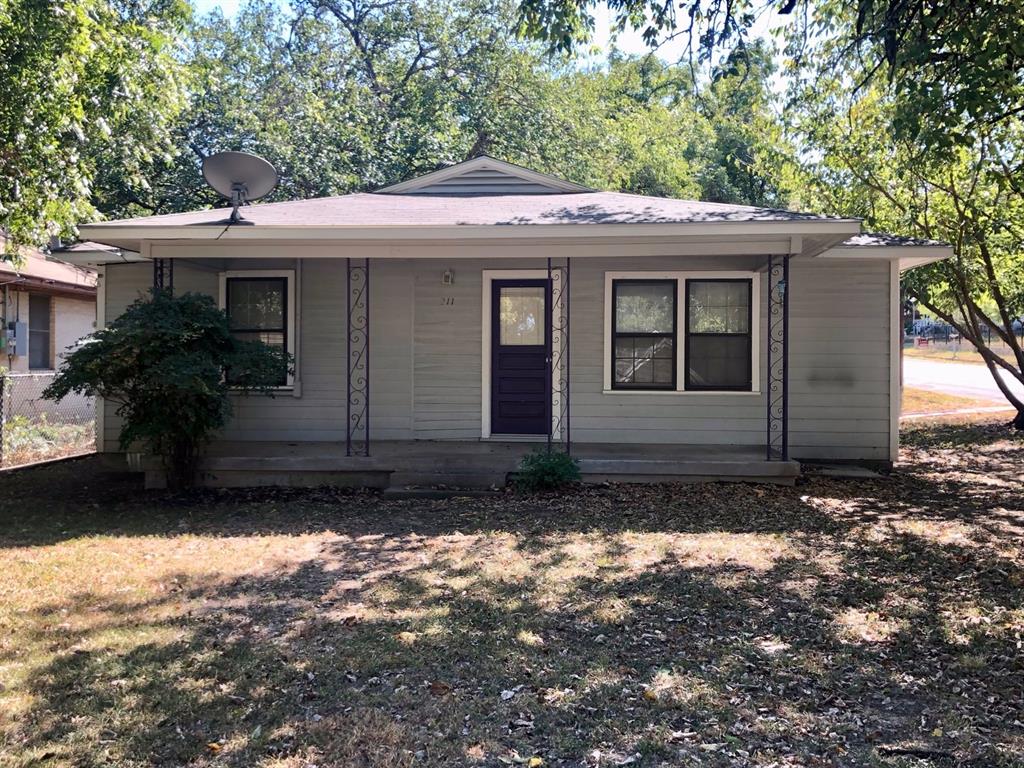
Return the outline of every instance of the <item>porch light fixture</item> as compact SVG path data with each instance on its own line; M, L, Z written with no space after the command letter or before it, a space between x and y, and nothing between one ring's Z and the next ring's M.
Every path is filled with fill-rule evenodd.
M446 269L442 275L442 285L452 285L454 282L454 271L450 269Z

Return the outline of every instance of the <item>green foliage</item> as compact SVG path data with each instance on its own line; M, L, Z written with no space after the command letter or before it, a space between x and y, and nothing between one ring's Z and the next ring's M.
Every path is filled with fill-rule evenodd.
M655 58L613 55L604 66L580 70L567 57L547 57L540 45L514 36L515 7L505 0L448 0L444 3L304 2L290 18L276 4L253 0L227 21L218 12L196 23L186 52L190 75L189 103L172 130L180 152L172 163L158 166L143 185L126 183L119 175L102 176L95 202L107 214L116 217L188 210L218 203L200 175L201 158L222 149L242 149L266 156L281 172L281 182L270 199L293 199L372 190L483 152L593 186L651 195L694 197L733 202L784 204L785 191L771 180L769 162L779 142L779 129L770 107L767 54L721 71L716 92L698 102L688 68L666 66Z
M181 106L183 69L172 48L191 12L185 0L56 0L0 0L0 228L8 232L7 253L11 257L23 243L45 244L50 234L71 234L76 223L96 217L92 196L99 169L133 187L141 186L151 165L174 154L168 132L169 120Z
M522 491L531 492L561 489L580 480L580 470L578 461L568 454L560 451L551 451L537 450L523 457L515 479L516 488Z
M793 61L847 76L851 85L862 87L874 80L887 87L903 106L892 127L901 136L926 140L937 148L971 143L971 131L996 124L1024 112L1024 4L1021 0L989 0L985 2L893 0L684 0L678 4L659 0L520 0L519 21L523 34L546 41L553 50L574 51L588 42L594 33L596 8L606 6L610 12L612 28L638 30L652 47L667 40L682 38L690 60L705 64L715 61L723 50L747 50L760 20L771 14L778 14L778 30Z
M123 420L119 443L125 451L138 441L164 461L171 487L187 486L193 481L197 454L213 433L225 424L231 412L229 390L269 393L292 362L282 352L260 342L238 340L230 334L226 314L216 306L212 297L193 293L173 297L167 292L156 292L151 299L139 299L106 328L96 332L92 340L72 352L43 396L56 401L74 392L101 397L117 405L117 413ZM230 371L231 384L226 383L225 371Z
M992 371L999 370L1002 377L1024 382L1024 353L1015 334L1014 322L1024 314L1024 175L1024 126L1019 117L982 130L963 125L972 141L951 147L905 137L898 124L903 107L901 100L877 86L853 93L843 78L822 73L804 93L801 111L794 115L794 126L817 151L805 159L800 193L803 207L843 215L864 217L868 229L943 241L953 245L955 257L911 272L903 277L904 287L932 313L955 326L978 350ZM992 338L1005 343L1012 350L1007 360L988 349L986 326L991 327ZM1024 428L1024 402L1005 387L1004 396L1020 413L1016 422Z

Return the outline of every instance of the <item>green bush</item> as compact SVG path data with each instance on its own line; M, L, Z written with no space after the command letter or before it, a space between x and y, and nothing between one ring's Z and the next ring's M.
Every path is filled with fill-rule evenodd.
M576 459L561 451L535 451L523 457L515 481L517 489L529 492L560 489L580 480L580 468Z
M125 451L138 441L163 462L170 488L188 486L194 482L198 453L216 431L225 425L231 413L230 391L271 393L291 364L290 356L261 342L238 339L231 334L226 313L217 307L212 297L190 293L174 297L165 291L155 291L153 297L139 299L121 315L67 357L65 364L42 396L56 401L74 392L101 397L115 405L117 414L124 419L119 441Z

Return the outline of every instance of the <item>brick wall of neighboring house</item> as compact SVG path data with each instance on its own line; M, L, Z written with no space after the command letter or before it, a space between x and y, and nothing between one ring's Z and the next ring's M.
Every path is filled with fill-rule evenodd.
M92 333L95 327L95 297L85 298L55 296L51 297L50 343L51 370L58 367L68 348L80 339ZM7 321L12 322L16 320L29 324L29 291L10 291L7 310ZM1 362L10 372L23 373L30 371L29 355L11 356L9 348Z

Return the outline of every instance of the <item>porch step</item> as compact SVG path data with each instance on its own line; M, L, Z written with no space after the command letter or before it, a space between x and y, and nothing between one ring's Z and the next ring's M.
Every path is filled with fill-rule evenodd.
M473 489L447 489L412 487L407 488L387 488L381 493L382 498L394 500L412 499L441 500L456 498L492 498L504 496L504 491Z
M792 485L800 474L800 465L797 461L729 460L720 458L700 459L653 459L581 458L579 462L582 481L587 482L622 482L645 483L672 482L755 482Z
M486 490L505 487L509 473L468 469L463 471L425 468L418 470L411 470L404 464L401 470L397 470L391 474L389 488L394 489L433 488L440 486L449 489L467 489Z

